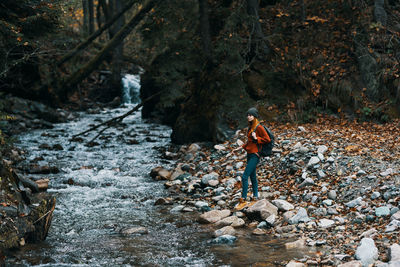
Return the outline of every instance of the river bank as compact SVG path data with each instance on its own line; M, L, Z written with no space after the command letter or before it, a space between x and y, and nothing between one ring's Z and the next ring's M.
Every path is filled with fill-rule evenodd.
M214 230L214 242L229 243L237 242L239 229L267 239L272 236L279 240L293 239L297 241L285 243L287 249L315 248L317 255L294 258L288 266L331 266L335 265L350 266L359 266L374 263L378 266L390 266L387 264L398 264L400 215L399 208L400 159L399 120L386 124L360 123L332 118L321 117L317 123L300 125L276 124L271 126L276 138L276 143L273 156L262 160L258 169L258 177L261 200L252 206L238 212L233 209L240 196L240 177L244 169L245 152L235 154L233 150L244 141L245 130L239 131L233 139L218 145L198 144L176 147L163 152L163 157L176 159L178 163L175 168L169 169L160 166L152 170L151 175L156 179L166 180L165 185L171 194L171 198L157 200L158 204L173 204L173 211L189 212L194 210L199 212L199 221L211 224ZM287 264L288 260L280 263Z

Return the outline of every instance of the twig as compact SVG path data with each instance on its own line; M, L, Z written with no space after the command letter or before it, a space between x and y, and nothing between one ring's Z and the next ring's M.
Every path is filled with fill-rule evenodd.
M50 213L54 211L54 208L50 210L38 219L32 224L35 224L36 223L42 219Z

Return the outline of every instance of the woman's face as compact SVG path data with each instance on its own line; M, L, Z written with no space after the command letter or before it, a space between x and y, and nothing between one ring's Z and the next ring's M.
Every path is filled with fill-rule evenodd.
M254 116L249 114L247 114L247 116L248 122L252 122L254 120Z

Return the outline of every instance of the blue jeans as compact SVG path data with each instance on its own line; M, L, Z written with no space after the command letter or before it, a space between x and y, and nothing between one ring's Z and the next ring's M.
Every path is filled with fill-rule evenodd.
M253 196L257 198L258 196L258 184L256 176L256 167L259 161L259 157L254 153L250 153L252 154L247 154L247 164L244 172L242 176L242 198L246 199L247 195L248 187L248 181L249 175L251 180L253 192Z

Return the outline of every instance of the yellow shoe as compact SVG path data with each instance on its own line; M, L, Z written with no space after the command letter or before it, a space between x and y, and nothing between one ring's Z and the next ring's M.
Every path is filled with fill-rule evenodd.
M234 209L238 211L244 209L248 204L249 203L242 198L241 199L240 197L239 202L235 207Z
M248 207L250 207L255 204L255 203L259 201L258 197L252 197L250 203L249 202Z

